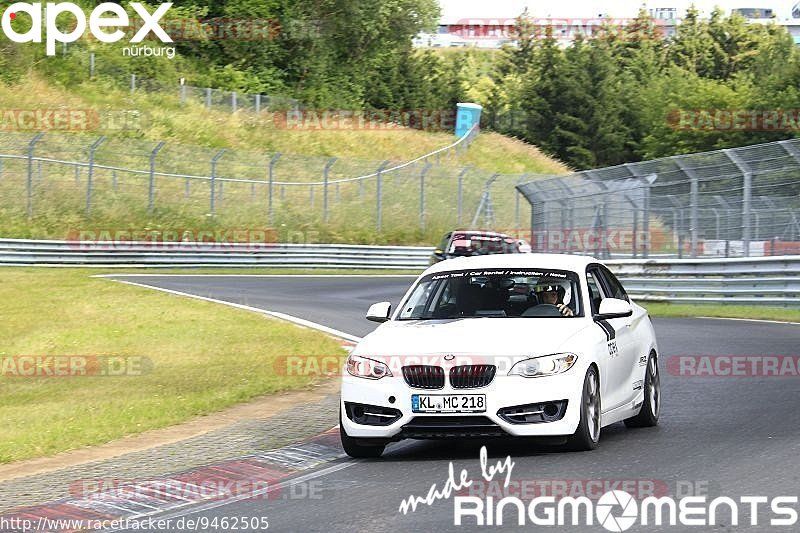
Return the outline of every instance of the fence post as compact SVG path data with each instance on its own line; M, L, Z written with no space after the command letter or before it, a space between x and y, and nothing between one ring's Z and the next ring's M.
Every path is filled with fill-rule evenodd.
M94 169L94 165L96 152L100 145L106 140L106 136L102 136L90 147L89 156L88 175L87 179L86 200L86 214L89 215L91 211L91 205Z
M420 229L424 231L425 225L425 177L432 165L430 164L425 164L420 174Z
M313 210L314 204L314 186L312 183L309 187L309 198L310 206Z
M256 114L260 113L261 107L261 94L257 94L256 96L255 94L255 112Z
M212 89L210 88L206 88L205 101L205 105L207 109L211 109L212 97Z
M515 190L516 193L515 198L515 228L518 236L521 229L521 207L520 203L522 194L517 187ZM521 185L526 179L526 174L517 179L517 185Z
M232 113L235 113L237 109L237 94L234 90L231 93L231 99Z
M95 69L95 53L91 51L90 55L90 59L89 74L90 79L94 77Z
M136 89L136 74L131 74L130 83L131 94L134 94Z
M112 170L112 188L114 192L117 192L118 186L118 184L116 170Z
M742 238L745 257L750 257L751 227L752 223L751 219L752 215L751 208L752 182L752 172L748 164L734 151L730 149L723 150L723 152L737 167L743 175L743 199L742 222Z
M642 249L642 258L648 258L651 242L651 236L649 232L650 212L650 190L651 186L658 178L657 174L653 173L646 176L639 175L636 171L636 167L632 164L625 164L625 166L634 178L644 185L643 203L642 232L645 237ZM637 244L638 247L638 239Z
M698 241L698 227L699 223L698 218L699 186L699 179L693 168L689 167L679 156L675 161L677 165L685 175L690 178L690 199L689 203L690 213L690 255L693 259L697 257Z
M329 172L330 169L337 160L335 157L330 159L326 164L323 171L323 223L327 224L328 220L328 194Z
M80 169L79 165L76 164L74 168L74 176L75 184L78 185L80 180Z
M148 197L148 213L152 214L154 206L155 180L155 161L156 157L166 143L163 140L156 145L149 157L149 174Z
M278 152L273 155L270 160L268 170L268 220L269 224L273 223L274 214L273 207L273 197L274 175L274 170L282 153Z
M183 83L181 83L180 88L180 103L183 105L187 104L186 103L186 85Z
M226 151L225 149L221 149L216 153L212 159L211 164L210 198L210 211L211 215L215 215L215 205L216 185L217 163L219 159L223 156Z
M464 177L471 167L467 166L462 169L458 176L457 181L457 225L460 226L462 222L463 204L463 179Z
M33 168L33 154L35 146L44 135L44 133L39 133L28 143L27 158L27 214L28 218L32 217L33 210L32 200L33 186L32 182Z
M382 230L382 174L390 162L385 160L379 167L376 174L376 229L379 234Z

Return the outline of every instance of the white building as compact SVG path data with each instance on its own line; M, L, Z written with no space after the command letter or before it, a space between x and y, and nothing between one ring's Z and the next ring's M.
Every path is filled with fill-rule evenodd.
M599 7L586 0L563 0L556 4L543 8L541 3L528 0L509 0L493 3L482 0L440 0L442 13L437 32L433 34L423 34L414 39L414 45L420 47L464 47L497 48L514 40L516 19L525 12L532 21L536 34L544 36L546 27L551 27L555 37L566 46L579 34L590 35L603 23L621 27L627 25L635 18L643 4L637 1L623 0L615 3L613 8ZM697 0L693 2L674 0L672 6L660 3L648 9L665 38L674 35L675 27L690 4L695 3L706 18L717 4L728 13L737 11L745 16L750 22L763 24L774 23L784 26L800 45L800 0L780 0L760 2L755 0L748 3L726 0Z

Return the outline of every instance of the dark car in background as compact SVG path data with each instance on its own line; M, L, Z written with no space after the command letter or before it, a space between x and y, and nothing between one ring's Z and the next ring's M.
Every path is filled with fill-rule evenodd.
M444 236L431 257L430 264L434 264L449 258L499 254L513 254L530 252L530 245L525 241L506 234L488 231L468 230L457 230L448 233Z

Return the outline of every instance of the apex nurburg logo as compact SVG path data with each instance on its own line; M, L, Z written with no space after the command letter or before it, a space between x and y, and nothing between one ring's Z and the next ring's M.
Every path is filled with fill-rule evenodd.
M12 41L17 43L42 42L43 15L44 11L44 29L47 55L55 55L55 42L68 43L76 41L85 33L87 26L86 14L80 7L70 2L48 3L43 11L42 3L31 4L19 2L10 5L4 12L0 21L4 34ZM126 33L119 29L109 33L104 28L123 28L128 26L130 21L128 14L121 5L107 2L99 5L91 12L88 22L89 31L98 40L105 43L113 43L122 39ZM161 42L168 43L174 42L158 23L173 4L163 3L152 14L139 3L133 2L129 4L144 22L141 27L131 40L132 43L140 43L151 31ZM11 23L18 18L19 13L25 13L30 17L31 25L27 31L20 33L13 28ZM63 14L71 14L76 22L66 33L57 26L57 18ZM114 15L107 18L106 14Z

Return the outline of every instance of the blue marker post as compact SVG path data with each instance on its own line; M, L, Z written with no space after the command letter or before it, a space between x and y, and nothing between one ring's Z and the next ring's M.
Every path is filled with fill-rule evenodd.
M472 129L475 124L479 124L482 110L482 105L471 103L457 103L457 109L455 135L460 138L467 134Z

